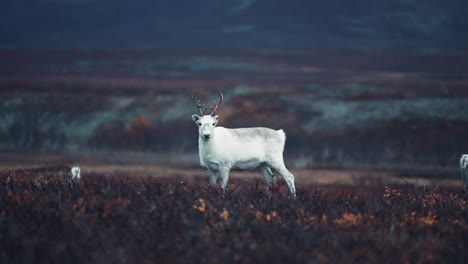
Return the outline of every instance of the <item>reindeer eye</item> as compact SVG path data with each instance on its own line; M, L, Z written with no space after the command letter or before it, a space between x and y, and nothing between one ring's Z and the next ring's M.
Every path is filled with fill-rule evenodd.
M215 126L215 123L213 123L213 126Z
M201 126L201 123L197 123L198 126Z

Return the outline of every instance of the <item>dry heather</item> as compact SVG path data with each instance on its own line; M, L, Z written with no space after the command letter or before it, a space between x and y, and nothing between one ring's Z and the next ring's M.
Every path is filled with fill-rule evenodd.
M316 263L369 262L413 263L430 262L461 263L468 258L468 195L459 189L442 187L430 189L408 185L354 187L348 186L298 186L298 196L296 200L289 199L285 185L280 185L270 201L265 194L263 182L232 180L226 197L195 181L186 182L173 178L84 175L80 181L55 176L27 178L22 170L2 172L0 176L0 263L215 263L230 262L253 263Z

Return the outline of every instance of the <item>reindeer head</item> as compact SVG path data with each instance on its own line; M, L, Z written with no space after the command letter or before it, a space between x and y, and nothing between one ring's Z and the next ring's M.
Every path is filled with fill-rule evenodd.
M192 99L199 110L200 116L196 114L192 115L192 120L198 125L199 129L199 136L205 140L209 140L213 130L217 124L219 120L219 116L214 114L220 104L222 103L223 97L222 93L219 93L220 100L217 104L214 100L215 105L208 107L212 110L210 114L207 114L208 108L205 108L205 112L201 109L206 105L200 103L200 100L196 101L192 92Z

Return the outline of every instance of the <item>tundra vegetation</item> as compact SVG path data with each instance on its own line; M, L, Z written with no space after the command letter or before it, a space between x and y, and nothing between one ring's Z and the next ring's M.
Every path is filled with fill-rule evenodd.
M9 49L0 52L2 65L0 112L0 159L3 164L36 164L42 156L36 153L56 153L61 161L89 155L93 164L111 159L109 152L118 157L118 162L136 164L133 152L157 153L159 160L138 155L138 164L147 160L162 166L168 163L187 168L196 163L197 135L193 123L186 119L194 110L186 94L195 89L203 89L206 96L223 87L228 105L220 111L222 125L227 124L231 127L276 126L288 132L286 161L297 169L320 168L324 167L342 169L373 166L394 171L410 170L417 176L459 178L458 162L468 143L468 116L464 110L468 104L468 56L464 54L413 53L390 51L299 51L289 52L269 50L229 51L171 51L14 51ZM461 263L467 260L468 231L467 193L459 187L410 185L403 179L400 185L371 184L345 185L297 185L297 200L291 200L283 180L274 186L271 198L264 191L264 181L232 179L224 196L208 187L206 175L192 181L196 173L187 176L170 173L162 177L137 177L135 172L112 177L90 172L80 163L85 168L79 180L62 174L32 173L28 170L0 171L0 263L145 263L230 262L255 263L374 262L417 263L426 262ZM310 178L311 174L303 173L301 177Z
M282 180L276 185L271 200L264 191L263 180L249 185L238 179L232 179L225 196L207 187L206 178L185 178L180 175L157 177L108 176L84 174L79 180L60 175L29 177L24 170L6 171L0 172L0 258L3 263L141 263L235 262L250 263L269 262L274 263L339 262L373 262L416 263L429 262L462 263L467 259L468 231L468 195L458 187L399 185L298 185L296 200L290 199L286 185Z

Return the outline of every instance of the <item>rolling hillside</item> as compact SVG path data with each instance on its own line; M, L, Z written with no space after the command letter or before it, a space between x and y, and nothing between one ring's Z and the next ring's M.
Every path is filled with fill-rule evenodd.
M196 163L197 131L189 116L197 111L191 100L192 90L196 89L196 95L207 103L214 99L218 90L224 93L226 102L219 108L220 125L228 127L261 126L284 129L288 134L286 153L299 168L326 164L336 166L351 166L356 164L389 165L394 164L456 166L459 155L466 151L468 120L468 91L467 87L468 57L460 55L365 51L287 51L265 50L231 51L185 50L155 51L7 51L0 52L1 65L0 86L1 99L0 146L4 150L25 152L32 151L77 154L104 151L119 152L178 153L188 155Z

